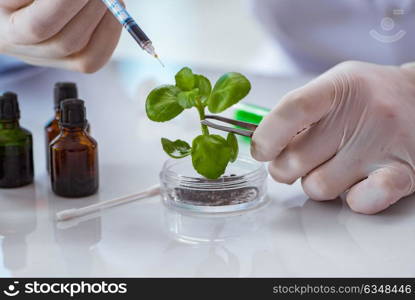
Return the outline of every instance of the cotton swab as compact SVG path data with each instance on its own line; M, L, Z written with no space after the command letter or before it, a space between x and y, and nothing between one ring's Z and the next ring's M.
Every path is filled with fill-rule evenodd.
M93 213L100 210L106 209L128 203L133 202L138 200L155 196L160 194L160 185L155 185L143 191L136 194L131 195L102 202L90 205L82 208L75 209L70 209L62 211L56 213L56 219L58 222L62 221L66 221L89 214Z

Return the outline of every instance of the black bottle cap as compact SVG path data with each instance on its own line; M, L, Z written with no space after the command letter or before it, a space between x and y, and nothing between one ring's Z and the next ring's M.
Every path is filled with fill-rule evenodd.
M60 108L61 102L67 99L74 99L78 98L77 84L70 82L59 82L55 84L54 91L54 106L55 110L59 108Z
M66 99L61 104L61 116L60 123L62 127L67 128L83 128L87 125L85 104L83 100L75 99Z
M7 92L0 96L0 120L18 120L20 117L20 113L17 94L11 92Z

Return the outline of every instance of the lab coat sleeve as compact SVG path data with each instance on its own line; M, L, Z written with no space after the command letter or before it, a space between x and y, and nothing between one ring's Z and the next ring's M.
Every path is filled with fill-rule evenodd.
M14 72L23 70L31 67L23 62L8 56L2 55L0 55L0 76L7 76Z
M381 0L377 1L355 0L277 0L253 0L254 13L270 34L285 50L302 69L314 72L321 72L345 60L358 60L382 64L402 64L409 61L415 61L415 36L409 33L415 28L415 2L403 0Z

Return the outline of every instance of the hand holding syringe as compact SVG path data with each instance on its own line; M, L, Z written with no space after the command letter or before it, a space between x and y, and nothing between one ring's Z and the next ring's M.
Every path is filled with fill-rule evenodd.
M79 0L72 1L64 0L42 1L23 0L0 0L0 28L5 29L0 31L0 54L11 56L32 65L56 68L62 68L85 73L94 73L104 66L109 60L118 44L122 28L117 20L107 9L106 5L101 1ZM1 67L8 69L10 65L20 69L25 68L25 64L19 64L12 59L9 64L7 58Z

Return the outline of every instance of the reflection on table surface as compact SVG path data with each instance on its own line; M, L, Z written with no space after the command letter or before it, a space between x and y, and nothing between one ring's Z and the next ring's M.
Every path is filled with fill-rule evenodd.
M309 201L302 191L299 183L289 186L269 182L270 203L259 210L229 217L198 217L166 209L157 197L143 200L66 223L56 223L53 218L57 211L86 205L136 192L158 181L158 175L165 158L158 140L163 136L174 138L190 139L195 133L191 114L184 115L168 125L152 123L145 118L143 105L146 93L157 84L169 82L179 66L170 66L161 76L154 66L127 62L110 65L99 73L89 76L54 70L45 70L33 76L24 76L19 79L0 82L0 90L13 90L19 93L22 113L22 124L33 132L35 143L36 181L34 185L18 189L0 191L0 276L260 276L415 276L412 258L414 252L415 204L412 197L402 201L384 213L374 216L353 214L340 199L324 203ZM101 186L99 194L85 199L63 199L52 194L44 164L43 126L52 115L52 85L57 81L75 81L79 84L80 94L87 102L88 118L92 126L92 135L99 141ZM284 93L306 82L310 78L272 78L250 75L254 87L247 101L269 107L273 106ZM220 71L194 69L198 72L205 73L212 78L219 77Z

